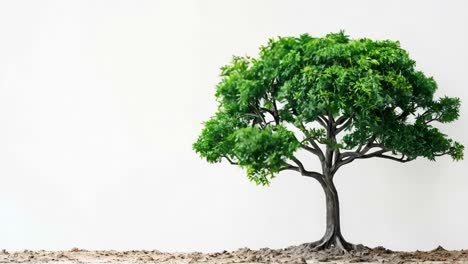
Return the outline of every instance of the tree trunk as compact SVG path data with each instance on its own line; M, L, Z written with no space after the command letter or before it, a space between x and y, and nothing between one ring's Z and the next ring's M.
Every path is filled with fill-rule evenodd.
M326 231L324 236L322 239L324 244L323 247L328 248L333 247L348 251L352 249L352 245L350 243L346 242L341 233L340 216L339 199L337 191L334 184L332 180L325 180L322 184L325 193L326 199Z
M332 180L332 179L325 177L319 181L324 191L326 199L326 230L324 236L319 240L315 242L308 245L308 247L315 250L332 249L336 249L343 252L348 252L352 250L356 249L355 245L347 242L343 237L341 233L340 218L339 199L337 191Z

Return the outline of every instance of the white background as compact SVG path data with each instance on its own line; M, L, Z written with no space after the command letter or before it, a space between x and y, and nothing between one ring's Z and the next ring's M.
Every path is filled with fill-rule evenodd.
M215 112L214 87L218 79L219 67L228 62L232 55L256 55L259 47L271 37L307 33L318 36L344 29L352 38L398 39L416 61L418 68L435 77L439 85L438 95L459 96L463 101L460 120L442 128L452 137L467 145L467 101L468 21L466 1L254 1L250 0L238 1L0 1L0 249L68 249L74 246L90 249L154 249L174 251L212 251L245 247L283 247L319 239L324 231L324 196L318 184L311 179L299 177L292 172L283 173L268 187L260 187L248 182L243 171L226 163L211 165L200 159L191 149L206 119ZM467 161L453 162L446 156L434 162L421 159L405 164L384 160L358 161L342 169L336 179L342 202L342 227L345 237L352 242L401 250L431 249L440 244L449 249L468 248L468 192ZM310 166L316 166L311 157Z

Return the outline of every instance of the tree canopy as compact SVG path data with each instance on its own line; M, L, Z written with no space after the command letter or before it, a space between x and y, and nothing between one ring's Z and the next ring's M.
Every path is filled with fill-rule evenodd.
M438 86L433 78L416 69L415 62L396 40L351 39L342 32L328 34L324 37L315 37L305 34L295 37L281 37L270 39L267 45L261 47L258 57L235 56L229 64L221 68L221 81L217 84L215 93L219 106L217 112L206 122L199 138L193 145L194 150L210 162L219 162L223 158L246 169L248 178L258 184L267 184L280 170L291 169L306 173L301 163L294 155L300 148L312 152L334 173L339 167L356 159L376 157L405 162L421 157L433 160L440 155L450 155L455 161L463 158L463 145L451 139L437 128L434 123L450 123L459 117L460 99L451 97L433 98Z

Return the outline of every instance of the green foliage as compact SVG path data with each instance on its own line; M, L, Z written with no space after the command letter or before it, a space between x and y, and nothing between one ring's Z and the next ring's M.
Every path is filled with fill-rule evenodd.
M241 129L232 134L230 139L235 143L232 149L232 155L237 159L240 166L247 168L247 175L249 179L263 185L268 184L269 180L285 165L285 159L290 158L299 146L299 143L293 133L281 126L269 127L263 129L256 127L249 127Z
M352 149L367 143L372 139L396 153L402 154L411 159L423 157L433 160L438 156L449 154L455 160L463 159L463 147L432 126L432 122L450 123L459 117L460 99L447 97L433 98L438 86L434 80L415 68L415 63L397 41L385 40L351 39L341 31L318 38L306 34L296 37L279 37L262 46L258 58L234 56L232 62L221 68L221 80L217 85L215 94L219 104L218 112L206 123L201 135L193 146L196 151L210 162L216 162L225 157L245 168L249 178L259 184L267 184L271 178L285 166L286 162L300 146L300 142L311 138L331 149ZM309 127L322 116L337 118L344 117L352 120L338 142L328 137L326 130ZM305 132L302 136L297 135L297 130Z
M239 117L229 115L223 112L219 112L205 123L205 127L197 142L193 143L193 148L206 159L209 163L219 162L222 157L232 157L232 150L235 143L232 138L233 134L243 128L248 124Z
M307 131L307 133L306 137L304 141L306 141L309 139L313 139L320 143L324 144L325 143L327 139L326 134L326 130L323 128L312 128Z

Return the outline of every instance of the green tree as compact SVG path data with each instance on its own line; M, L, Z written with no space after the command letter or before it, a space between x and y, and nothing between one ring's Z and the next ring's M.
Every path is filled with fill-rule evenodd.
M415 63L397 41L362 39L351 39L341 31L317 38L306 34L296 37L280 37L269 41L267 45L261 47L259 57L234 57L231 63L221 68L221 80L216 88L216 97L219 103L218 111L206 122L199 138L193 145L194 150L209 162L219 162L224 158L231 163L246 169L248 179L262 185L268 185L271 179L283 170L291 170L316 180L323 188L326 198L326 230L323 238L308 245L317 250L332 247L347 251L356 247L344 239L341 233L338 195L333 180L337 172L342 166L361 159L380 158L404 163L423 157L432 160L439 156L449 154L455 161L463 158L463 145L449 138L433 125L437 122L448 123L457 119L459 115L460 99L451 97L433 98L437 87L435 80L415 68ZM307 152L317 157L321 165L321 171L308 170L296 156L299 151Z

